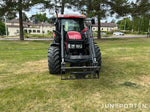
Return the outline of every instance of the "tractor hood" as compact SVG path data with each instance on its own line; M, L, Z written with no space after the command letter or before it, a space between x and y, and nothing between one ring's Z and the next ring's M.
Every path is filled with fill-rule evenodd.
M81 40L82 38L80 33L75 31L71 31L67 32L67 38L73 40Z

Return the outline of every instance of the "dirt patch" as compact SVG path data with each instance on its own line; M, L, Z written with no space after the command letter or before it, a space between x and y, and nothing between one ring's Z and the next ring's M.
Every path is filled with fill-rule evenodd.
M94 93L90 96L92 97L87 99L91 99L87 101L91 102L96 103L100 105L102 103L101 100L98 100L102 98L102 97L99 92L95 92L97 93ZM88 97L89 97L89 96L88 95ZM98 106L98 105L97 104L97 106Z
M35 61L27 62L21 65L21 69L15 72L16 74L23 73L37 72L43 72L48 71L48 64L47 59L45 59L43 60Z
M120 62L126 62L131 61L135 61L135 58L133 57L115 57L115 61Z
M120 60L123 61L123 60L128 61L134 61L134 57L121 57L116 59Z
M112 51L123 50L133 50L135 48L128 48L121 47L117 48L113 48L109 49Z
M0 77L2 77L7 76L5 75L9 73L8 68L8 66L9 68L8 63L0 63Z
M6 64L0 64L0 72L8 65Z
M147 84L150 85L150 76L143 75L145 76L138 76L138 77L141 81L143 84Z

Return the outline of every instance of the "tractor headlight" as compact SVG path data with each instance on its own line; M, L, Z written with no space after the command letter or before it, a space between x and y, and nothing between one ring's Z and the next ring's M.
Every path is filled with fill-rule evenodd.
M77 44L76 47L78 49L82 49L82 44Z
M71 49L76 49L74 48L81 49L83 48L82 44L75 44L77 45L73 44L68 44L68 48Z
M71 49L75 49L75 44L68 44L68 48Z

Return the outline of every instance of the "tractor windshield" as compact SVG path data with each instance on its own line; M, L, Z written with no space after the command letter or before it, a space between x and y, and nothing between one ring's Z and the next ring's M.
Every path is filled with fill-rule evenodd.
M76 31L81 32L84 28L84 26L83 19L76 19L72 18L74 19L68 18L70 19L61 19L62 26L63 24L65 26L64 30L67 31Z

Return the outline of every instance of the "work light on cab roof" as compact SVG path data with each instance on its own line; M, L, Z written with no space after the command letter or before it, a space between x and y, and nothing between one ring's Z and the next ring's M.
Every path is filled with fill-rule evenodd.
M83 15L75 15L71 14L67 14L65 15L58 15L58 18L84 18L85 20L86 16L82 14Z

